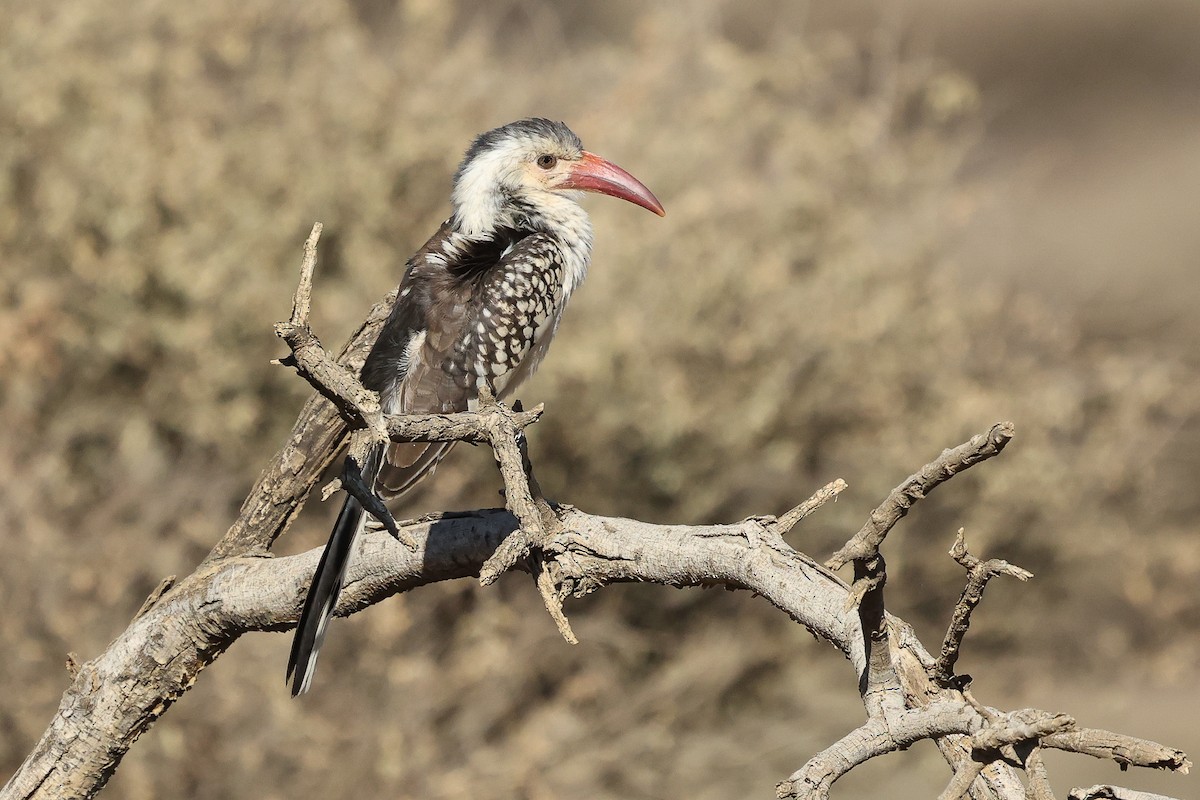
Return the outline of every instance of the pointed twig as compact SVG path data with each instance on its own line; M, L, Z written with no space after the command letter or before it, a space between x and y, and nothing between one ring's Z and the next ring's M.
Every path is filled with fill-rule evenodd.
M539 550L530 555L530 562L537 587L547 610L564 640L570 644L578 644L579 640L574 633L569 620L563 610L562 598L550 570L550 565L544 560Z
M159 601L174 585L176 581L176 575L169 575L160 582L145 600L135 615L135 619L143 615Z
M313 279L316 263L317 246L324 226L321 222L315 222L304 245L300 279L294 294L290 321L292 325L308 327L311 302Z
M315 388L335 405L344 418L353 425L371 430L377 441L386 441L388 437L377 394L365 388L351 372L339 364L323 347L309 325L313 274L316 263L316 249L323 226L319 222L314 225L305 245L300 277L293 299L292 315L288 321L276 323L275 334L288 344L292 354L272 363L292 367Z
M969 628L972 612L980 602L987 584L993 576L1004 574L1025 582L1033 577L1032 573L1001 559L982 560L970 554L965 541L964 529L960 528L950 552L955 561L967 570L968 578L952 613L952 619L945 635L935 670L934 679L942 686L950 685L963 640Z
M777 524L781 535L785 535L797 524L809 515L831 500L835 500L837 496L847 488L847 484L843 479L839 478L827 484L802 503L779 517Z

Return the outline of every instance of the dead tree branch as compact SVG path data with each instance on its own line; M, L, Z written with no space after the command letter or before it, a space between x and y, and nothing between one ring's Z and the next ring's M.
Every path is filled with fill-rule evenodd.
M777 524L781 534L785 535L801 521L831 500L836 500L837 496L849 487L843 479L839 478L824 486L804 502L780 516Z
M305 405L284 447L269 463L232 526L192 575L161 585L105 651L83 665L72 659L76 672L50 724L19 770L0 791L0 800L94 797L134 743L192 684L203 669L247 632L287 630L294 625L321 551L283 558L269 558L271 545L286 530L353 428L359 445L375 441L471 441L491 445L504 481L507 508L438 515L396 524L397 537L370 530L358 542L335 613L349 615L392 596L437 581L478 576L487 583L509 568L528 569L564 638L573 639L561 602L615 583L644 582L673 586L719 585L753 591L845 655L858 679L867 718L858 729L819 753L777 788L780 797L825 798L836 779L868 759L932 738L954 770L945 797L1025 798L1014 770L1024 765L1042 784L1034 796L1049 797L1037 748L1050 747L1115 760L1123 766L1147 766L1187 773L1190 763L1181 751L1116 733L1078 728L1070 717L1036 710L1007 713L982 706L964 690L937 680L954 666L941 667L903 621L888 614L882 601L886 570L879 550L888 532L916 501L961 470L999 453L1014 433L1006 422L941 455L898 487L829 564L855 563L854 587L785 542L781 534L846 487L837 480L781 518L757 517L726 525L678 526L596 516L546 501L532 472L523 432L542 412L510 410L485 399L477 413L389 418L379 412L378 401L354 377L389 308L390 297L378 304L336 359L325 351L308 326L319 225L307 243L291 319L277 328L293 352L280 362L294 367L319 393ZM1140 797L1111 787L1093 787L1080 797Z
M894 489L886 500L871 513L868 523L825 563L832 569L838 569L853 560L866 560L877 554L887 534L918 500L922 499L938 486L969 467L999 454L1013 437L1015 429L1010 421L994 425L987 433L978 435L958 447L946 450L938 457Z
M1190 769L1191 763L1184 752L1158 743L1104 730L1079 728L1048 736L1042 740L1043 746L1114 761L1123 768L1138 767L1170 770L1186 774Z
M953 611L952 619L944 639L937 665L935 679L944 685L949 685L962 643L969 627L971 614L982 599L984 589L992 577L1003 574L1025 581L1033 577L1032 573L1010 564L1002 559L992 559L985 562L967 552L964 530L960 528L949 554L968 571L968 580Z
M1068 796L1068 800L1175 800L1166 796L1145 792L1137 791L1110 785L1095 785L1088 788L1077 788L1072 790Z

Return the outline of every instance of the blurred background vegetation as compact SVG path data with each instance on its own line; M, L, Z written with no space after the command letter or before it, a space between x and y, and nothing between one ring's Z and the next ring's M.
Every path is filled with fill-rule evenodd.
M961 525L977 554L1006 557L1037 574L1029 585L991 587L962 662L985 702L1041 706L1196 751L1200 457L1195 198L1200 187L1200 7L1189 1L1032 3L606 2L378 0L320 3L69 2L0 5L0 600L0 769L14 770L43 729L67 684L66 652L90 659L108 644L164 574L188 572L222 532L307 394L302 380L266 362L281 352L270 325L286 316L303 238L314 219L326 223L314 314L321 338L333 347L397 280L403 262L446 214L450 173L474 133L534 113L567 120L590 148L624 165L653 188L670 212L660 221L616 202L592 201L598 239L591 276L574 301L551 357L521 397L549 409L531 436L539 477L551 496L594 512L687 523L780 512L836 476L852 489L793 534L794 544L823 560L913 468L1000 419L1014 420L1019 436L1002 457L940 488L889 538L889 603L935 646L962 578L945 553ZM758 599L725 592L618 586L569 607L583 645L563 645L522 575L486 591L464 581L397 598L335 626L313 694L292 702L283 683L287 636L251 636L230 650L131 752L105 795L126 798L772 797L774 784L862 717L846 663ZM851 774L843 796L932 797L948 777L932 747L918 747ZM462 447L413 501L411 512L496 504L498 483L487 453ZM1057 788L1106 780L1188 795L1183 778L1120 775L1108 764L1052 759ZM314 503L280 546L291 553L323 544L333 504Z

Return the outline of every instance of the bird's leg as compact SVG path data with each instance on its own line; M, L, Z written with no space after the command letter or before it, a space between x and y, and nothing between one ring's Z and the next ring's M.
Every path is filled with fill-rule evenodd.
M386 505L368 484L363 471L373 476L378 469L378 460L381 456L378 449L380 445L368 430L360 430L353 433L344 463L341 478L342 487L395 538L411 550L415 550L417 545L410 535L399 527Z

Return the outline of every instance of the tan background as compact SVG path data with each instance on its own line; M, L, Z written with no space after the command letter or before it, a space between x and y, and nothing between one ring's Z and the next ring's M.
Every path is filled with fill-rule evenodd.
M280 352L270 325L285 315L304 234L316 218L327 224L315 312L324 342L339 342L447 210L448 176L473 133L531 113L568 119L590 148L626 166L655 190L670 212L663 221L612 201L592 200L598 240L593 269L542 372L521 397L549 406L531 444L547 492L591 511L689 523L779 512L835 476L852 489L792 536L798 547L824 558L912 468L1001 418L1015 421L1019 438L1002 457L938 490L889 539L889 604L934 645L962 581L944 552L962 525L975 549L1031 568L1035 582L991 587L962 663L987 703L1041 706L1197 751L1199 439L1195 280L1200 151L1200 6L1188 1L1023 3L533 2L171 3L75 3L0 5L0 558L0 764L13 770L45 725L66 685L65 654L96 655L165 574L187 572L217 538L304 399L302 383L266 361ZM288 638L258 635L237 643L130 753L106 793L118 798L451 797L756 798L861 718L847 664L758 599L724 592L622 586L570 606L582 646L559 642L526 580L517 575L486 591L462 582L395 599L334 627L312 695L292 702L282 682ZM872 763L837 786L840 796L934 797L948 776L928 745ZM494 504L497 483L486 453L462 448L414 501L412 511ZM1057 790L1107 780L1192 797L1195 781L1061 757L1050 761ZM323 543L331 508L315 504L280 546L289 553Z

